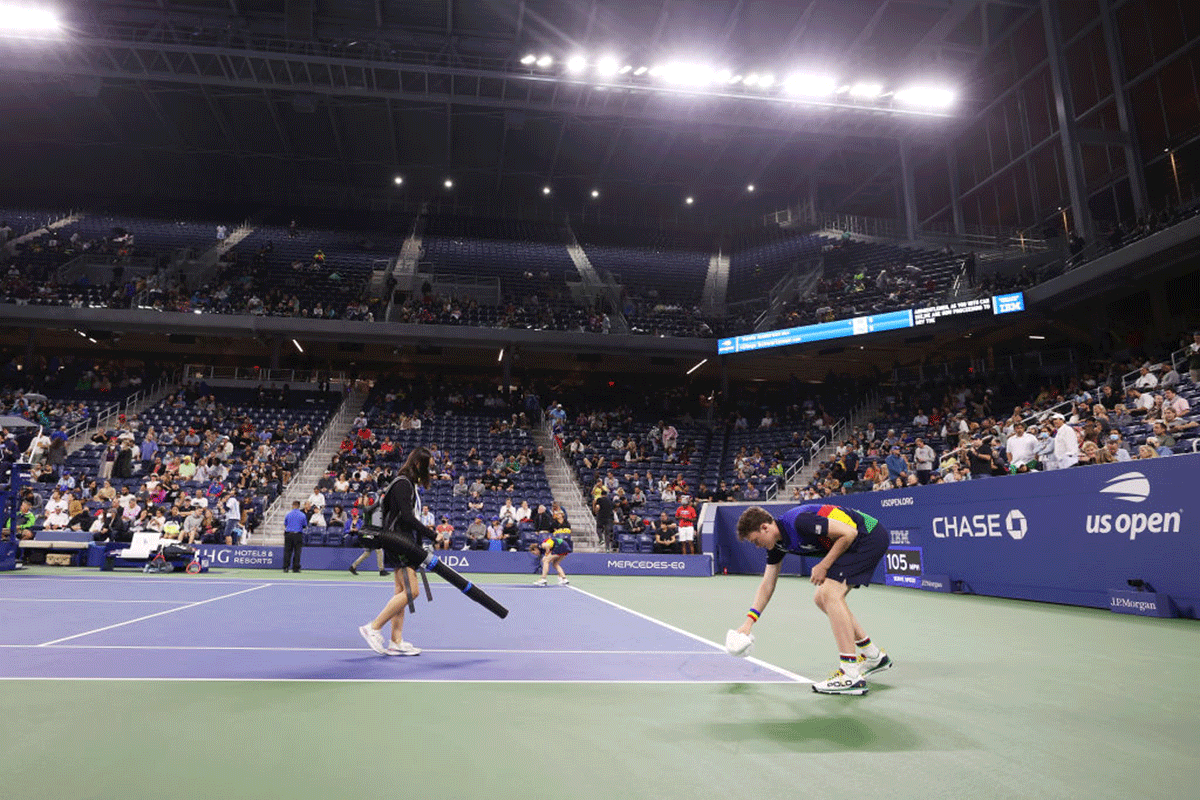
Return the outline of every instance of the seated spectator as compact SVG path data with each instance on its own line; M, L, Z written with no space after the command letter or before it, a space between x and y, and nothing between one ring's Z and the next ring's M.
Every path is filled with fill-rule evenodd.
M450 523L448 516L442 516L440 522L435 528L436 537L435 544L435 548L444 550L450 548L450 538L453 534L455 530L454 526Z
M663 510L656 525L655 534L655 539L653 547L655 553L665 554L678 552L678 524L668 516L667 512Z
M477 550L487 549L488 543L488 528L484 524L481 516L476 516L472 522L467 526L465 531L468 541L468 549Z

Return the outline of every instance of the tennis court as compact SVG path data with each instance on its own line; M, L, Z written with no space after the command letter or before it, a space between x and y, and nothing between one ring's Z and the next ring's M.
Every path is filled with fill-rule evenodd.
M421 603L405 634L425 650L418 658L386 658L368 651L354 628L374 615L390 591L391 579L233 571L205 576L119 574L43 569L0 576L0 706L9 754L8 797L381 797L413 792L432 797L910 797L1040 798L1190 796L1200 776L1198 694L1192 675L1200 668L1200 628L1192 621L1129 617L1088 609L875 587L854 595L855 613L898 665L872 681L868 697L815 696L807 684L835 667L829 629L803 579L783 579L760 625L754 659L732 659L716 644L743 613L758 580L749 576L691 579L578 577L571 587L531 588L524 576L486 576L481 585L512 612L503 622L435 580L435 603Z

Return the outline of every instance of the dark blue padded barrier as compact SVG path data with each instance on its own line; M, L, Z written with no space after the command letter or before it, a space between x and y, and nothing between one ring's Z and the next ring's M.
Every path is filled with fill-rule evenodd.
M892 533L893 549L920 547L925 575L945 576L972 593L1103 608L1110 607L1110 590L1128 590L1127 579L1140 579L1171 599L1179 616L1195 618L1200 610L1200 537L1200 498L1194 489L1194 476L1200 473L1200 454L1196 454L973 481L962 483L840 496L830 502L876 516ZM759 573L765 564L765 552L736 539L736 522L745 505L718 507L715 523L718 567L734 573ZM785 571L807 571L808 565L793 556L784 561ZM790 507L790 503L765 506L774 513ZM882 563L873 580L884 583Z
M601 553L573 553L561 563L568 575L651 575L708 577L713 574L711 555L668 555ZM436 551L438 556L454 569L463 573L495 573L528 574L533 581L534 555L526 552L456 551ZM198 547L202 562L207 562L212 569L234 568L283 569L283 548L272 546L244 546L202 545ZM302 551L302 568L308 570L346 570L362 551L357 548L304 547ZM89 566L100 566L98 561Z

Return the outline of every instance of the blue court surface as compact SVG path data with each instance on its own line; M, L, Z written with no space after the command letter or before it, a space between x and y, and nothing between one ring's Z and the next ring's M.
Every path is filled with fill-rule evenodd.
M404 637L424 649L419 657L383 657L367 649L356 628L373 618L391 594L391 581L283 581L152 575L72 577L9 575L0 581L0 679L148 679L171 680L693 683L808 683L808 679L753 658L730 658L720 645L612 603L576 587L482 584L483 588L511 612L501 621L445 583L433 581L434 603L422 599L405 623Z

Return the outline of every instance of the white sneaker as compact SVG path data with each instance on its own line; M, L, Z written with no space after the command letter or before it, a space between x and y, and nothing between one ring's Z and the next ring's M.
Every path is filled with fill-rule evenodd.
M560 578L558 581L558 585L563 586L565 586L570 585L570 581L566 578Z
M866 682L859 676L851 676L846 674L844 670L840 669L827 680L812 684L813 692L827 694L864 695L868 692Z
M421 654L421 649L416 647L409 642L405 641L398 642L391 641L386 651L386 655L393 656L416 656Z
M884 651L880 650L879 654L873 658L869 658L864 655L859 655L859 663L860 675L865 676L891 669L895 664Z
M540 578L534 582L534 585L542 587L547 586L547 580L544 578Z
M379 654L387 654L387 649L382 634L368 625L359 626L359 632L372 650Z

